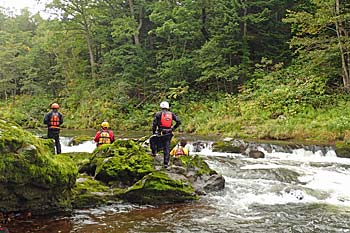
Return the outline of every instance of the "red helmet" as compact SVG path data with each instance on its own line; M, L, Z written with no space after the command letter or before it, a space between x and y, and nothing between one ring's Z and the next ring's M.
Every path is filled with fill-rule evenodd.
M58 109L59 107L60 106L56 103L54 103L51 105L51 109Z

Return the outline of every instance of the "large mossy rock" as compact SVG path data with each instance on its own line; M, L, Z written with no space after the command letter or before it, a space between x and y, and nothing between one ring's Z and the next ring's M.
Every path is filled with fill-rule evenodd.
M233 144L232 142L224 141L220 141L213 143L212 147L213 152L217 152L234 153L241 153L243 150L242 146Z
M335 150L337 157L346 158L350 158L350 144L345 142L338 142L337 141Z
M71 210L71 189L75 184L78 171L74 163L70 160L62 156L52 154L53 143L51 139L47 140L38 138L13 123L8 122L4 120L0 120L0 212L13 212L30 211L34 214L45 214Z
M115 184L121 187L126 187L135 183L146 175L154 171L153 164L153 158L147 154L144 148L139 144L131 140L117 140L111 145L105 145L98 147L92 157L90 166L94 169L94 175L95 179L102 181L106 183Z
M86 152L73 152L69 153L65 153L60 155L68 160L72 160L78 168L79 173L77 178L76 183L72 190L72 204L73 208L83 208L92 207L100 205L107 204L110 202L115 202L117 198L115 194L120 190L112 188L108 185L101 181L97 180L92 176L88 174L91 169L90 166L90 160L93 154Z
M194 189L190 182L189 183L185 177L176 176L178 177L170 177L166 172L156 171L145 176L131 187L125 192L118 196L132 203L145 204L160 204L177 203L181 203L190 201L199 199L197 198L199 197L195 194Z
M182 156L178 158L172 158L171 160L174 165L169 169L168 173L173 173L170 175L179 174L185 176L194 188L196 193L202 195L212 192L218 191L224 189L225 185L225 180L223 176L219 174L214 170L210 168L206 162L200 156L197 155L193 156Z
M112 190L106 185L102 182L94 179L92 177L85 174L80 174L77 179L75 188L73 190L74 197L72 203L74 208L81 208L106 204L110 199L114 199Z
M102 192L98 192L102 198L108 197L110 202L115 201L125 200L129 202L140 204L150 204L155 205L169 203L180 203L199 199L198 194L206 194L207 192L216 191L224 188L225 180L207 165L203 159L198 156L186 156L171 159L171 166L166 169L162 166L163 162L161 157L154 158L148 154L146 149L139 143L132 140L117 140L113 144L101 146L94 151L89 162L84 164L80 171L90 175L97 182L98 186L102 184L109 188ZM97 192L85 189L85 195ZM85 179L83 182L92 182ZM74 203L83 203L83 200ZM82 193L82 192L76 189L77 193ZM98 201L104 202L105 198Z

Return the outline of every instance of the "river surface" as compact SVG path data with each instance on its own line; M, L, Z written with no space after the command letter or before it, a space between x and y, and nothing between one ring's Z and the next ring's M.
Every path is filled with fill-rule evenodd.
M211 142L208 141L200 152L191 152L201 155L212 168L224 176L226 183L224 190L204 196L198 202L178 205L150 206L140 206L128 204L118 204L96 208L76 210L71 216L49 216L24 220L17 220L9 225L10 233L17 232L66 233L70 232L83 233L101 233L126 232L131 233L146 232L203 233L210 232L221 233L228 232L251 233L323 232L327 233L336 232L350 232L350 159L338 158L332 149L313 152L300 148L287 153L273 151L269 153L265 151L266 157L262 159L252 159L239 154L221 153L211 152ZM95 149L95 145L92 141L71 147L67 146L69 138L60 138L63 145L62 152L83 151L91 152Z

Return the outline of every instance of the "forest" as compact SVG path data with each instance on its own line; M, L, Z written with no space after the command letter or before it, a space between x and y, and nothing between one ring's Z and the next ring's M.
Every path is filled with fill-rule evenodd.
M231 137L273 140L313 140L325 142L344 141L350 144L350 2L346 0L132 0L53 0L46 6L51 15L48 19L24 9L18 15L2 7L0 13L0 117L17 123L26 128L44 127L43 118L51 103L59 102L65 120L64 129L98 129L103 120L107 120L116 132L131 130L150 131L154 113L159 110L159 103L164 100L169 101L172 110L180 117L182 124L178 131L189 134L227 136Z

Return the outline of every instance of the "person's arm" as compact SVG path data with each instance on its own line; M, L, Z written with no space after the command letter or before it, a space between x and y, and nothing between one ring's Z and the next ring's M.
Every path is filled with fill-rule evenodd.
M109 133L111 142L112 144L115 140L113 131L109 131L111 133Z
M159 113L160 112L156 113L154 119L153 118L152 129L152 134L155 134L156 132L159 120L158 117L159 119Z
M100 137L100 131L98 131L95 136L94 139L95 142L98 142Z
M189 149L186 147L183 148L183 149L186 156L189 156Z
M172 116L176 123L172 129L174 130L178 128L181 124L181 119L180 121L179 117L177 117L173 112L172 114L174 115Z
M48 125L50 117L50 113L47 113L44 118L44 124Z
M63 124L63 116L60 112L59 114L60 116L60 122L59 120L60 125Z

